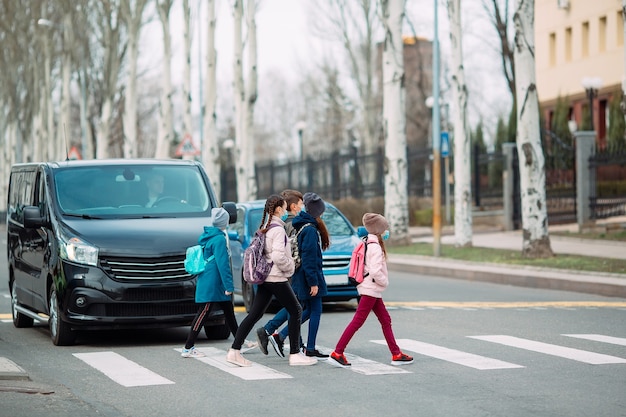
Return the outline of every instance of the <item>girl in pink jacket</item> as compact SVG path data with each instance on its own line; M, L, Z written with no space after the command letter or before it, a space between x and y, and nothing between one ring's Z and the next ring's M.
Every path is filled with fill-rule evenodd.
M366 213L363 217L362 222L368 233L366 242L367 248L365 258L364 280L357 287L360 298L357 309L353 318L344 331L330 357L342 366L351 366L344 354L344 350L354 335L363 325L372 310L381 324L384 336L392 356L392 365L401 365L413 363L413 357L402 353L396 342L392 328L391 318L382 299L382 294L389 284L384 242L389 236L389 225L387 221L382 215L374 213Z

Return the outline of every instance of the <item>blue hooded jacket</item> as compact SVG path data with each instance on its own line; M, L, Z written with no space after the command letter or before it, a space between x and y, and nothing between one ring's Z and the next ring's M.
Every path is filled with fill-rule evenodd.
M318 293L315 297L322 297L327 295L327 287L323 272L323 264L321 244L321 240L316 219L306 212L301 212L292 220L292 225L296 230L300 230L305 224L310 223L311 225L302 230L298 238L298 244L300 256L302 260L301 266L297 269L292 277L292 287L298 299L303 300L312 298L310 294L310 287L318 285Z
M198 243L204 247L204 256L207 260L210 256L214 255L214 259L207 263L205 270L198 276L196 285L195 300L198 303L225 301L231 300L231 296L225 294L225 290L232 293L234 289L229 250L224 232L218 228L211 226L204 226L204 233L198 238Z

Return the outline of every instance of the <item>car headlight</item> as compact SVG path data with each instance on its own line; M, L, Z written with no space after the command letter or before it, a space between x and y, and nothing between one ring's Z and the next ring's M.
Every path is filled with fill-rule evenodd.
M72 237L67 241L62 244L60 249L61 258L74 262L93 266L97 266L98 256L98 248L87 243L76 237Z

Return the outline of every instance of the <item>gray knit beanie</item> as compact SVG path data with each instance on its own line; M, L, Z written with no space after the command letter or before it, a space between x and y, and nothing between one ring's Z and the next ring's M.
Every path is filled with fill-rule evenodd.
M382 215L375 213L365 213L362 219L363 224L366 229L369 233L379 235L383 233L384 231L389 229L389 225L386 219Z

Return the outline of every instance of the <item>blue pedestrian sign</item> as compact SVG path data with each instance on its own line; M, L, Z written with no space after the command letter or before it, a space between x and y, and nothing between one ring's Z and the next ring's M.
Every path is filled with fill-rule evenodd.
M450 147L449 140L449 133L447 132L441 132L441 157L446 158L449 156Z

